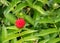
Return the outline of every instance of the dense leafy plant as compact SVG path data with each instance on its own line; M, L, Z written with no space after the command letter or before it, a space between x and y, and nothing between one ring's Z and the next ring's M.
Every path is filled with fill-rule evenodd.
M0 0L0 43L60 43L60 0ZM25 20L26 24L25 23L23 28L19 28L14 24L16 24L16 20L20 19L18 18L23 18Z

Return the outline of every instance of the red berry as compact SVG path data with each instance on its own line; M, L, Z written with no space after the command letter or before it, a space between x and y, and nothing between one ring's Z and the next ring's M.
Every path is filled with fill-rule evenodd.
M20 18L16 20L15 24L17 28L23 28L26 22L25 21L23 18Z

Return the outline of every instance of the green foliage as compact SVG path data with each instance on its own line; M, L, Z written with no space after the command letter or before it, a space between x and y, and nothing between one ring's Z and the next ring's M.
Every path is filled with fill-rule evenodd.
M0 0L0 43L60 43L60 0ZM26 22L26 25L24 27L20 29L15 26L15 21L19 18L24 18Z

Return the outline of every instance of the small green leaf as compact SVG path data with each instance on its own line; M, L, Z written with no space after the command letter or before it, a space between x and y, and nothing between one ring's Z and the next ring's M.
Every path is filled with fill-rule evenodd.
M7 36L7 30L5 26L3 26L2 29L2 41L4 37L5 39Z
M0 0L1 3L7 6L8 6L7 0Z
M17 41L17 39L15 38L11 40L11 43L16 43Z
M8 27L7 28L7 29L16 30L17 30L19 29L15 26L10 26Z
M12 14L10 13L6 14L3 15L6 17L7 20L8 18L9 22L12 22L10 23L15 24L16 17Z
M12 9L13 11L13 9L16 5L17 4L22 1L19 0L14 0L14 2L13 0L4 12L4 14L8 14Z
M19 36L18 32L17 34L13 34L7 35L7 37L2 41L5 42L15 38Z
M43 10L43 8L37 5L33 5L31 6L43 15L47 15L46 11Z
M29 30L25 31L21 33L20 32L20 36L24 36L23 35L35 32L37 32L37 30Z
M54 2L59 3L60 3L60 0L56 1L58 0L54 0Z
M29 36L22 38L22 39L17 41L17 43L21 43L25 41L33 41L39 39L37 36Z
M6 37L7 38L8 33L6 28L3 24L2 30L2 43L3 43L3 41ZM8 41L5 42L8 43L9 43L9 39Z
M58 30L55 28L51 28L49 29L48 29L40 31L39 35L42 36L48 35L48 34L60 32L60 30Z
M30 7L32 4L33 0L26 0Z
M34 25L34 21L30 16L26 15L24 15L25 19L31 24Z
M41 17L40 20L39 24L40 23L55 23L53 19L52 21L52 18L46 17Z
M48 0L37 0L39 1L43 3L43 4L47 4L48 2Z
M58 43L56 42L60 41L60 38L53 38L55 39L51 39L46 43Z
M27 6L27 3L20 3L20 4L16 6L14 13L16 13L20 11L25 7Z
M49 40L43 40L38 43L45 43Z

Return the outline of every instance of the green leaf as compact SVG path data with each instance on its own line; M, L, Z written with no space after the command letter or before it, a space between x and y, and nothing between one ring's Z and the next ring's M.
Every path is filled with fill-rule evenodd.
M58 43L56 42L60 41L60 38L53 38L55 39L51 39L46 43Z
M57 37L58 34L56 33L54 33L50 35L50 37L51 39Z
M22 38L22 39L17 41L17 43L21 43L25 41L33 41L39 39L37 36L29 36Z
M54 0L54 2L59 3L60 3L60 0L56 1L58 0Z
M20 3L20 4L16 6L14 13L16 13L20 11L25 7L27 6L27 3Z
M43 4L47 4L48 2L48 0L37 0L39 1L43 3Z
M8 18L9 22L12 22L10 23L15 24L16 17L12 14L10 13L6 14L3 15L6 17L7 20Z
M17 41L17 39L15 38L11 40L11 43L16 43Z
M45 43L49 40L43 40L38 43Z
M35 32L37 32L37 30L29 30L25 31L21 33L20 32L20 36L24 36L23 35Z
M60 32L60 30L58 30L55 28L51 28L49 29L48 29L40 31L39 35L42 36L48 35L48 34Z
M3 26L2 29L2 41L4 37L5 39L7 36L7 30L5 26Z
M8 35L14 34L18 32L21 32L22 29L18 29L18 28L14 26L5 27L7 28Z
M43 10L43 8L37 5L33 5L31 6L43 15L47 15L46 11Z
M46 17L41 17L40 20L39 24L40 23L55 23L53 19L52 21L52 18Z
M8 14L11 10L13 10L14 7L20 2L22 1L19 0L14 0L14 2L13 0L4 12L4 14Z
M13 34L7 35L7 37L2 41L5 42L15 38L19 36L18 32L17 34Z
M30 7L32 4L33 0L26 0Z
M2 30L2 43L3 43L3 41L7 36L8 35L6 27L3 25ZM9 43L9 41L6 41L6 43Z
M2 30L0 26L0 43L2 43Z
M52 19L53 21L53 18L55 23L60 22L60 9L55 10L53 13L52 11L53 17L52 15ZM55 16L54 17L54 15L55 15Z
M7 6L8 6L7 0L0 0L1 3Z
M26 15L24 15L25 19L31 24L34 25L34 21L30 16Z
M35 21L40 19L40 13L36 10L34 10L34 14L33 18Z
M8 27L7 28L7 29L16 30L17 30L19 29L15 26L10 26Z

